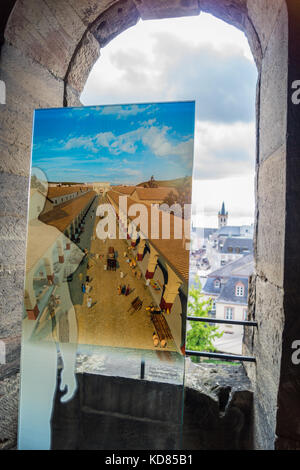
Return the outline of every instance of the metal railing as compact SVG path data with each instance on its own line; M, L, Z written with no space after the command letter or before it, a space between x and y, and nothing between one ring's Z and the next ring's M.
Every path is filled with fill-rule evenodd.
M204 357L214 359L220 359L226 361L256 362L255 357L225 353L217 352L218 353L204 351L200 351L186 350L185 352L186 356ZM256 327L259 325L254 321L232 320L221 319L215 318L201 317L187 316L187 321L195 321L213 324L223 324L238 325Z

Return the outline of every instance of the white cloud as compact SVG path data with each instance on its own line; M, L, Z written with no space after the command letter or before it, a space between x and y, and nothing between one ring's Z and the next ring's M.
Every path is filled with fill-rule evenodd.
M193 146L193 139L177 142L171 142L168 135L171 128L166 126L147 126L147 122L146 125L120 135L115 135L111 132L99 133L96 137L97 144L109 149L110 153L114 155L118 155L124 152L129 154L133 154L136 152L138 143L142 143L146 147L148 147L155 156L164 158L167 157L177 156L187 163L192 164ZM151 119L148 123L153 121Z
M183 161L192 165L193 147L193 139L173 144L168 140L167 133L171 128L164 126L160 128L152 126L143 134L142 139L143 143L149 147L156 156L161 157L177 156L181 157Z
M254 171L255 163L255 132L254 123L217 124L208 122L204 122L196 121L195 138L194 175L195 179L228 178L237 175L244 175Z
M104 48L101 56L93 68L82 96L84 104L93 104L97 102L102 104L158 101L195 99L198 103L197 111L201 120L224 121L234 122L240 120L248 121L254 118L254 108L256 71L247 40L241 31L203 13L199 18L186 18L141 22L115 39Z
M99 113L103 115L112 115L116 116L117 119L127 118L129 116L135 116L141 113L143 113L151 109L152 105L142 106L132 105L124 106L120 106L115 105L111 106L107 106L102 108L99 108Z
M93 137L79 136L81 137L75 137L71 138L67 141L65 143L63 149L67 150L75 148L83 148L89 150L93 152L97 152L97 150L94 144L94 140Z
M198 215L193 217L195 224L199 226L216 227L218 223L217 214L221 207L223 200L229 213L228 224L233 225L252 224L254 219L254 172L248 173L248 175L223 179L198 180L193 182L193 213Z

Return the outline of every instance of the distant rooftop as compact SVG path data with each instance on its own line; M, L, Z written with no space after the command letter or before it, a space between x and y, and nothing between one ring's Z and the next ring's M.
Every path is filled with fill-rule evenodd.
M212 272L207 276L210 278L228 278L232 276L243 276L248 277L253 273L254 269L254 261L253 254L249 254L242 257Z
M217 299L216 298L216 303L232 303L244 305L247 305L248 301L248 278L238 277L231 277L222 288L221 293ZM236 296L235 294L236 284L240 282L244 284L244 296Z
M234 253L236 254L241 253L239 254L246 253L252 253L253 251L253 242L252 238L238 237L229 237L227 238L226 238L222 247L223 248L219 247L219 252L226 254Z

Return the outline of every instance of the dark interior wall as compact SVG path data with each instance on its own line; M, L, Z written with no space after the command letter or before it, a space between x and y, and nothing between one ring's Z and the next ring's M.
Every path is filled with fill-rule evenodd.
M4 41L4 33L6 25L8 19L17 0L5 0L5 1L1 3L0 12L0 49Z

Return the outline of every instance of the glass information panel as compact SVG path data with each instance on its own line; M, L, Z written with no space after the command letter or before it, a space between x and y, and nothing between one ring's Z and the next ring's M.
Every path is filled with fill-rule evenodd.
M21 389L19 419L19 449L180 449L182 427L185 333L188 289L190 234L190 214L194 134L194 101L36 110L34 120L28 224L21 367Z

